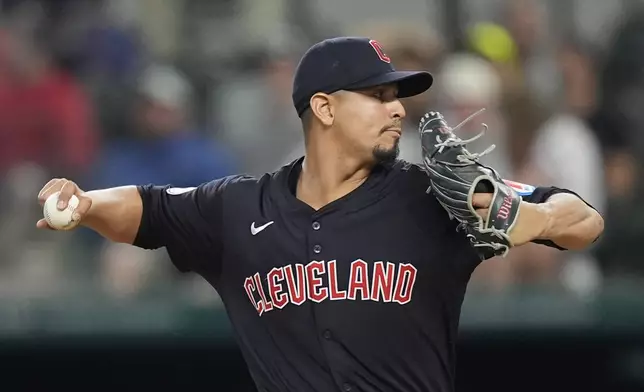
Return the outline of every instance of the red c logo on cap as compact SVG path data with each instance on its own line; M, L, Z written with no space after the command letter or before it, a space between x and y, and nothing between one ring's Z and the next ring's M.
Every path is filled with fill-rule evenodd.
M373 48L376 52L378 56L383 62L390 63L391 59L385 54L383 49L380 43L375 40L370 40L369 43Z

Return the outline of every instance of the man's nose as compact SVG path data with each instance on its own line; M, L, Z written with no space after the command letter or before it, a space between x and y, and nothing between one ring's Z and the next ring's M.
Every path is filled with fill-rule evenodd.
M394 118L398 118L402 119L405 118L406 114L405 108L399 99L395 99L397 100L392 101L389 103L390 107L391 117Z

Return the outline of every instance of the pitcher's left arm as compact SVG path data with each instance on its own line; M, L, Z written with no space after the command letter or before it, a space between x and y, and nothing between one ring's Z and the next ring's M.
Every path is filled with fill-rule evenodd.
M533 242L551 246L564 250L580 250L589 246L598 239L604 229L604 220L600 214L580 197L570 191L557 188L537 188L535 192L524 199L521 204L517 220L509 234L514 246L519 246L529 242ZM487 216L487 208L492 200L492 194L474 194L473 199L473 204L478 207L477 212L482 216Z

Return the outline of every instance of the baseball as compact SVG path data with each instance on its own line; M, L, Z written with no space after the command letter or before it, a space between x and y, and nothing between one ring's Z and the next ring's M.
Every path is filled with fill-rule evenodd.
M45 202L43 209L43 215L49 226L57 230L68 230L74 228L77 223L72 221L72 215L74 211L79 204L79 199L74 195L72 195L66 208L62 211L57 208L58 197L61 192L56 192L48 197Z

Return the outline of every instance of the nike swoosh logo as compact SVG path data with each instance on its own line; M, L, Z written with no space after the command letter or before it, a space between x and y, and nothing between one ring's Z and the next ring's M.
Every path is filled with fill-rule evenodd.
M195 187L186 187L180 188L174 187L166 190L167 193L171 195L178 195L189 192L197 188Z
M254 221L251 225L251 233L253 236L256 235L265 229L269 226L275 222L273 221L271 221L259 227L255 227L255 223Z

